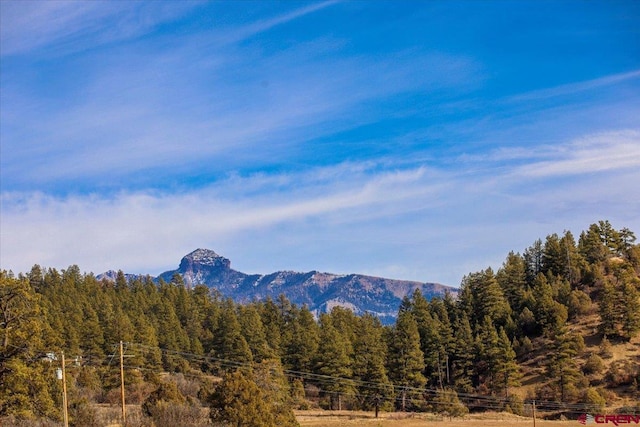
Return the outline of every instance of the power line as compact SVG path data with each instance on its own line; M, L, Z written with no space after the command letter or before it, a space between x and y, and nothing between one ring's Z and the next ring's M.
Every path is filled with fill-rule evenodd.
M442 390L429 388L406 386L399 386L390 382L385 383L333 376L304 371L281 369L285 376L294 379L301 378L320 385L341 383L347 386L357 386L379 390L386 389L402 390L410 394L420 394L435 398ZM156 350L167 355L181 357L187 360L205 362L215 362L221 367L231 368L252 367L255 363L229 360L209 355L202 355L184 351L173 350L136 343L126 343L131 350L138 349ZM513 402L506 398L467 393L456 393L460 402L475 408L501 410L505 405ZM584 413L591 409L592 405L586 404L535 400L536 408L541 409ZM318 387L318 393L337 393L345 396L364 397L369 397L361 393L344 391L338 392ZM415 403L424 403L424 400L417 400L408 396L407 401ZM445 404L430 399L429 403L433 405ZM400 401L401 397L397 396L392 400ZM527 402L521 402L528 405L534 401Z

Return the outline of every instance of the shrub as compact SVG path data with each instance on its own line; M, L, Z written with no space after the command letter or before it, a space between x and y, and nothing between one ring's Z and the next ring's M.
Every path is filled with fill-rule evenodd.
M465 405L461 403L455 391L450 389L447 389L438 391L434 400L434 412L451 417L462 417L468 414L469 410Z
M524 404L523 399L516 395L510 395L508 398L506 408L505 406L505 411L518 415L523 416L525 415L524 410Z
M588 412L601 412L606 404L606 401L595 388L590 387L585 390L583 397L583 400L587 406L586 407Z
M208 419L199 404L192 404L198 400L191 396L187 399L181 392L175 382L170 381L159 384L155 391L151 393L142 405L142 411L146 416L151 417L156 427L172 427L176 426L187 427L198 427L208 425ZM186 385L182 376L178 376L178 380L182 387ZM192 386L186 388L193 392Z
M602 358L607 359L611 358L613 357L612 346L608 339L604 337L601 342L599 349L599 354Z
M4 417L0 417L0 426L25 427L56 427L61 426L59 422L44 418L36 419L27 419L19 418L13 415L11 415Z
M591 311L592 307L592 302L588 294L580 290L573 290L570 294L568 300L568 310L570 318L574 318L579 315L583 315L587 314Z
M222 381L210 397L209 402L211 406L210 417L213 423L222 423L255 427L272 426L299 426L290 407L277 405L277 397L259 387L250 374L243 374L240 369L235 372L226 374Z
M572 333L571 332L570 337L572 348L577 352L575 353L580 353L584 350L585 346L584 339L582 335Z
M142 404L154 390L157 387L152 384L147 382L141 382L125 386L126 392L126 400L128 404Z
M614 412L620 414L627 414L640 415L640 403L633 405L627 404L615 410Z
M184 374L179 373L172 376L172 378L175 382L178 389L183 396L188 399L190 398L197 399L199 391L201 387L201 381L196 379L192 379L186 378Z
M583 372L587 375L594 374L598 374L602 372L605 368L604 363L601 357L596 354L592 354L587 360L585 364L584 364L582 368Z
M69 407L69 417L71 426L84 427L96 427L100 426L95 407L89 404L89 402L85 399L80 399L73 402Z
M305 390L303 382L299 379L295 379L292 384L291 390L291 394L292 404L294 408L299 409L304 409L302 410L310 409L310 405L306 398L305 394Z
M529 337L525 336L521 341L519 346L517 350L517 352L519 356L526 355L532 352L533 348L533 345Z
M187 401L177 388L176 383L170 382L163 382L158 386L156 390L149 395L142 405L142 410L145 415L152 416L155 410L155 407L164 403L174 403L183 404Z
M151 417L156 427L199 427L209 425L209 420L201 407L193 405L164 401L160 401L149 408Z
M622 385L629 385L633 384L635 379L639 372L638 366L629 360L619 360L612 363L606 376L606 379L610 386L615 387Z

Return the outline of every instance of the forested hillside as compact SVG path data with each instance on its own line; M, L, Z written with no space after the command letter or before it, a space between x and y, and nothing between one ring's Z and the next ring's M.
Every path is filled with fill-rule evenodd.
M64 351L71 425L100 425L98 403L118 405L120 397L119 343L123 341L126 403L141 404L146 418L137 421L142 425L171 425L178 416L182 425L234 422L245 416L244 425L296 425L291 409L314 407L341 409L431 411L463 416L467 411L500 410L522 413L528 403L535 399L541 412L578 414L590 411L640 411L640 248L631 229L616 230L608 221L601 221L580 234L577 243L572 233L552 234L518 253L509 253L501 267L472 273L462 279L459 297L427 299L418 291L403 300L395 325L385 326L373 315L358 316L340 306L316 320L308 309L290 303L285 297L240 305L200 285L188 290L179 275L157 284L149 278L126 279L121 271L115 281L98 280L75 265L61 271L34 266L29 273L0 272L0 421L45 418L61 421L62 386L56 375Z

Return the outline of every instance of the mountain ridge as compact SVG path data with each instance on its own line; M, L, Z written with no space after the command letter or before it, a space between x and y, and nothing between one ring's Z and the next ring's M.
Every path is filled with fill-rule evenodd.
M305 305L316 315L329 311L336 306L348 308L358 315L368 312L377 316L385 323L393 323L403 297L419 289L429 299L438 296L444 296L446 292L457 295L458 289L437 283L391 279L359 274L337 274L321 272L314 270L308 272L278 271L267 274L248 274L232 269L230 260L209 249L198 248L182 258L177 269L163 272L153 280L170 282L176 273L180 275L188 288L200 285L205 285L238 302L243 303L277 297L282 293L294 304ZM103 273L102 277L113 280L113 274Z

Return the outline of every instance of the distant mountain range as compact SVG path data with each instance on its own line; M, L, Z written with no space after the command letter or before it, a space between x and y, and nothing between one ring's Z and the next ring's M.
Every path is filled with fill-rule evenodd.
M246 274L232 269L230 260L208 249L198 249L183 257L178 268L161 274L154 279L169 282L176 273L182 277L187 287L203 284L238 302L249 302L255 300L263 300L269 297L276 298L282 293L293 303L306 306L316 314L329 311L336 306L346 307L358 314L368 312L378 316L383 323L390 323L394 321L402 298L419 288L425 297L429 299L435 296L443 296L447 291L455 296L459 290L441 284L389 279L356 274L340 275L315 271L307 272L280 271L266 275ZM115 280L117 272L109 271L97 277ZM135 275L124 275L130 280Z

